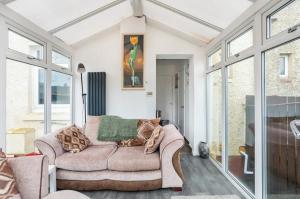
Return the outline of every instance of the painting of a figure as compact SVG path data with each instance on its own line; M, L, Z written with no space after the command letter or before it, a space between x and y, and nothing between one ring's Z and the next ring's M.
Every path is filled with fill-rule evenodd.
M123 48L124 48L123 55L123 89L143 89L144 87L144 77L143 79L144 73L144 35L123 35L124 39Z

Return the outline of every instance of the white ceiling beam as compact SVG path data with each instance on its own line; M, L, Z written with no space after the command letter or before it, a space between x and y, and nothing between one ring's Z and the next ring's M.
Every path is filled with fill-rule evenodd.
M4 4L8 4L14 1L17 1L15 0L1 0L0 3Z
M143 10L143 6L141 0L130 0L131 5L133 12L133 16L136 17L142 17L144 15Z
M196 17L192 15L177 9L161 2L157 0L145 0L152 3L156 5L166 9L170 11L180 15L196 22L203 25L215 30L219 32L222 32L224 29L220 27L210 23L206 21Z
M122 3L126 1L127 0L116 0L112 2L91 12L88 13L73 20L60 26L49 31L50 34L54 34L60 31L76 24L84 20L93 16L106 10Z

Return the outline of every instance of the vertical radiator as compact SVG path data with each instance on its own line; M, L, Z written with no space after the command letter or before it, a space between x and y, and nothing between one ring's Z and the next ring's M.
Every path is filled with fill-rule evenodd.
M88 115L96 116L105 115L106 113L106 73L104 72L88 72L88 94L87 92L88 100Z

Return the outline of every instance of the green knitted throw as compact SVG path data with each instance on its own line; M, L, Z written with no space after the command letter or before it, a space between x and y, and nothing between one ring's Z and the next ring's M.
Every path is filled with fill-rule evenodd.
M136 119L123 119L117 116L101 116L101 120L98 132L98 137L96 138L100 141L119 141L123 140L132 139L136 137L137 135L137 128L138 120Z

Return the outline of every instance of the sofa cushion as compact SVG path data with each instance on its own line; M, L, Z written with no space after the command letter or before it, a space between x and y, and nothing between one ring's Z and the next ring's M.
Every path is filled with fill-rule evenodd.
M118 171L142 171L159 170L160 168L160 163L159 154L158 152L146 155L144 153L145 146L137 146L135 147L119 147L117 151L108 159L108 168L109 170Z
M164 134L163 128L161 126L157 126L154 130L151 136L147 141L146 145L145 146L145 154L150 154L154 152L158 149L161 142L163 140Z
M99 116L88 116L87 119L87 121L84 128L84 132L86 136L90 140L92 145L109 145L113 144L117 145L117 143L113 141L101 141L97 140L98 133L100 124L101 124L101 117Z
M103 146L90 146L83 151L79 153L71 153L69 152L62 155L56 158L55 163L56 167L62 169L76 171L93 171L106 170L107 168L107 161L109 156L115 151L117 147L114 145L107 145Z
M70 127L62 130L61 132L56 135L57 138L62 145L65 151L70 151L74 153L78 153L78 152L82 151L87 148L90 143L90 140L81 132L83 131L74 125Z
M9 198L15 196L19 193L17 187L16 180L13 171L10 166L7 160L8 159L2 158L0 160L0 198Z

